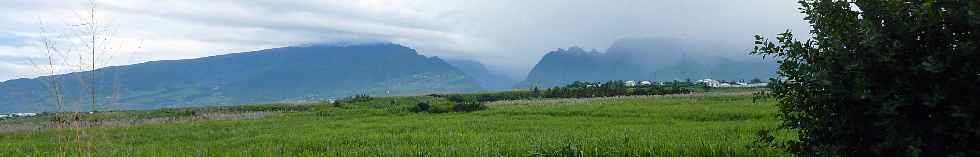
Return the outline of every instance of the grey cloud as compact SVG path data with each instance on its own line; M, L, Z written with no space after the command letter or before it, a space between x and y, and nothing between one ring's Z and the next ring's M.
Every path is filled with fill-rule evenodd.
M666 37L725 43L738 50L747 50L751 45L751 36L758 33L771 35L791 28L800 35L808 29L793 1L781 0L584 0L580 1L546 0L445 1L441 0L396 1L374 0L296 1L257 0L253 1L163 1L133 0L129 1L100 1L100 6L119 28L118 36L125 39L135 39L150 43L139 52L152 54L153 59L177 59L308 43L353 40L383 40L408 45L427 55L478 60L499 71L506 72L510 77L521 78L548 50L575 45L602 50L618 39L632 37ZM82 8L85 3L44 1L15 1L0 2L0 31L35 32L38 17L71 18L63 13ZM740 54L722 54L734 56L743 55L743 52L733 51Z

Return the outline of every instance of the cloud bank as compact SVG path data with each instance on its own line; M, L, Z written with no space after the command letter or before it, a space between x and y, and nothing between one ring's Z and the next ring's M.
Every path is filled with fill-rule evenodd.
M564 0L540 0L534 1L514 0L476 1L428 0L394 1L378 0L286 1L259 0L251 1L128 0L124 1L97 1L97 15L112 33L114 49L111 60L99 66L122 65L154 60L192 58L300 44L351 41L388 41L413 47L424 55L478 60L499 71L519 79L548 51L561 47L576 46L603 50L618 39L633 37L665 37L720 42L745 51L731 56L744 55L752 45L752 34L772 35L790 28L799 34L809 30L794 1L782 0L687 0L683 1L599 0L568 1ZM38 47L41 25L55 32L79 24L80 15L86 11L88 2L37 1L16 0L0 2L0 80L44 75L27 60L43 59L45 52Z

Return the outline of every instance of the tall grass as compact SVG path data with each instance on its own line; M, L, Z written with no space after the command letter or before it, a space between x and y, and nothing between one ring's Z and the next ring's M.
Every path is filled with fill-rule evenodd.
M473 112L439 113L420 113L406 112L420 101L431 101L432 97L386 97L344 106L325 104L312 105L308 111L290 112L258 119L199 121L181 123L136 125L125 128L109 127L84 128L86 133L100 133L104 136L88 137L90 144L99 148L89 150L94 156L784 156L789 154L775 150L750 148L756 131L777 126L778 122L773 115L775 109L770 102L753 102L749 96L708 95L703 96L649 97L630 97L576 101L531 100L501 105L490 105L490 109ZM0 154L15 156L77 156L73 151L59 152L57 140L74 134L60 134L53 130L48 131L7 133L0 134ZM793 134L784 134L783 138L791 138Z

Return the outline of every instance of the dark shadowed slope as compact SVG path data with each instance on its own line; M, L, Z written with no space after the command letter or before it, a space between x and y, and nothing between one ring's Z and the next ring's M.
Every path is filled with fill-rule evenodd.
M587 80L591 81L603 79L602 72L605 72L605 62L601 61L601 54L596 52L589 52L577 47L572 47L567 50L563 49L559 49L548 53L536 64L527 77L525 81L516 86L522 88L532 86L538 86L551 87L560 85L577 80Z
M99 78L99 102L108 102L99 106L100 110L109 109L142 109L172 106L205 105L231 105L235 104L322 99L360 94L383 95L405 95L438 92L461 92L478 90L479 86L462 72L438 58L419 55L413 49L390 43L355 45L321 45L286 47L192 59L180 60L156 61L132 65L103 68L95 71ZM29 111L50 111L54 109L54 100L44 82L53 80L62 84L69 106L77 106L78 102L91 102L82 96L78 76L86 76L91 72L82 72L62 75L48 76L32 79L18 79L0 83L0 112Z
M508 90L512 88L517 81L509 78L501 74L492 72L483 64L477 61L470 60L454 59L446 59L445 61L451 65L459 69L475 80L482 88L483 90L490 91Z
M530 72L527 78L515 86L520 88L533 86L550 87L567 84L576 81L638 80L680 80L709 78L731 80L747 80L755 78L767 78L775 73L777 65L773 62L755 59L751 60L740 60L724 57L717 54L748 54L739 50L731 49L705 42L694 42L677 39L647 38L622 39L616 42L604 53L593 51L586 51L577 47L552 51L545 55Z

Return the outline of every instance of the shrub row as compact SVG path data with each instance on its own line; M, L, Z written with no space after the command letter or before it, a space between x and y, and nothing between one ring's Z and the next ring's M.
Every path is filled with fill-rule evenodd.
M434 102L422 102L418 103L415 107L410 110L413 112L423 112L436 113L459 112L470 112L482 110L489 108L482 102L470 101L462 102L458 102L436 101Z
M471 93L459 94L437 95L434 94L429 96L442 97L454 102L468 102L472 101L479 102L486 102L506 100L524 100L540 98L583 98L640 95L653 95L682 94L689 93L696 89L701 89L705 88L703 85L689 82L683 82L677 81L660 84L634 85L628 85L621 81L609 81L604 83L598 82L588 82L576 81L569 85L541 90L537 87L527 90L512 91L488 93Z

